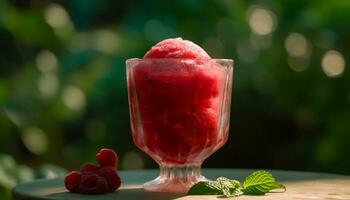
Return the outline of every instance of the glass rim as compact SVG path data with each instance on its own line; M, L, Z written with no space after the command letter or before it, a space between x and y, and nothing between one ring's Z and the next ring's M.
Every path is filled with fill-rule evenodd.
M155 61L170 60L168 61L174 60L193 61L212 61L227 62L231 64L235 63L233 59L215 58L131 58L126 60L126 63L132 62L149 61Z

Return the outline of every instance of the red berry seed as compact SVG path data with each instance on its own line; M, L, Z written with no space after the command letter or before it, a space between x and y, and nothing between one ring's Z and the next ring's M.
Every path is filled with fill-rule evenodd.
M80 182L79 188L79 192L83 194L102 194L108 192L108 184L105 178L99 176L91 173L92 174L86 174L82 175L81 184Z
M96 172L98 168L98 166L92 163L85 163L80 167L80 171L82 174L91 173L96 173Z
M117 155L114 150L106 148L102 148L96 155L96 159L98 163L102 166L109 166L116 167L117 165L118 160Z
M105 178L106 179L109 186L109 191L112 192L119 188L121 184L121 180L116 171L114 167L107 166L105 167L101 167L97 172L98 175Z
M80 181L81 183L81 175L80 173L76 171L74 171L70 172L70 173L66 175L64 182L66 189L70 191L71 192L78 192Z

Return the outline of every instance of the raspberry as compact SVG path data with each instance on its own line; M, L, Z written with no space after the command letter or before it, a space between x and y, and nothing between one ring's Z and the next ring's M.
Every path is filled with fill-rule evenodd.
M74 171L70 172L70 173L66 175L64 182L66 189L70 191L71 192L78 192L79 185L81 180L81 175L80 173L76 171Z
M92 173L90 174L86 174L82 175L81 184L80 182L79 188L79 192L83 194L102 194L108 192L108 184L105 178L102 177Z
M80 171L82 174L91 173L95 173L97 170L98 168L99 167L92 163L85 163L80 167Z
M110 166L115 167L117 166L117 162L118 160L117 155L114 151L114 150L106 148L104 148L100 150L96 155L97 162L102 166Z
M107 166L105 167L101 167L97 172L98 175L105 178L106 179L109 186L109 191L112 192L119 188L121 184L121 180L116 171L114 168L114 167Z

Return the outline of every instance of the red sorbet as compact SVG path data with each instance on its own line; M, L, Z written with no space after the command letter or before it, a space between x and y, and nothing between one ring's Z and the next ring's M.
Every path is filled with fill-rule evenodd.
M210 60L209 55L201 48L192 42L179 38L174 39L167 39L157 44L146 53L143 60L136 66L130 69L131 77L129 81L129 93L133 133L135 143L142 149L149 153L155 159L159 162L173 165L192 164L188 162L199 163L211 154L207 152L214 152L225 140L223 134L218 133L220 110L221 112L220 104L223 93L226 78L224 69L217 64L215 60ZM141 123L141 130L137 123Z

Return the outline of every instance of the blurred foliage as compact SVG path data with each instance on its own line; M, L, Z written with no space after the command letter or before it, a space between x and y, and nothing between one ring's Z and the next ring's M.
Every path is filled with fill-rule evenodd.
M152 160L134 146L130 133L124 61L128 58L141 56L155 43L168 37L182 37L193 41L205 48L212 56L235 59L234 91L229 142L221 150L205 162L204 167L231 167L274 168L321 171L350 174L349 144L350 92L349 82L350 26L350 4L348 0L320 1L290 0L286 1L208 0L150 1L122 0L116 1L110 0L90 1L76 0L64 1L16 0L0 0L0 152L6 153L0 159L0 184L2 188L10 188L16 184L33 178L32 168L37 170L46 162L69 169L77 168L81 162L94 161L95 152L103 146L115 148L120 157L120 169L127 169L156 167ZM16 165L14 159L30 168ZM43 170L41 174L51 174Z
M23 165L18 165L11 155L4 154L0 154L0 199L4 200L6 199L10 199L11 195L11 190L16 184L28 182L38 178L54 178L59 176L63 176L68 171L58 166L46 164L42 166L35 171L31 168L27 166Z

